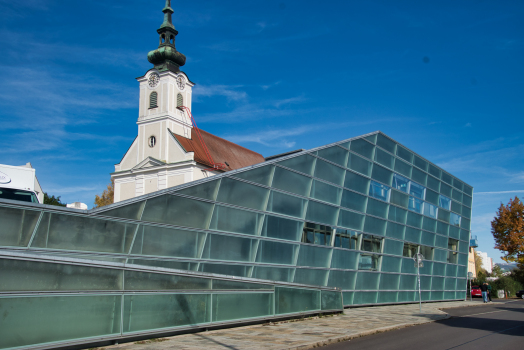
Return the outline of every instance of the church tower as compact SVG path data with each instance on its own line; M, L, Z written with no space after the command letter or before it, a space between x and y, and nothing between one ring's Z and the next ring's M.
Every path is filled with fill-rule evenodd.
M159 36L159 47L147 54L148 62L154 65L144 76L137 78L140 86L139 115L137 123L138 127L138 135L111 175L115 185L114 200L117 202L203 178L221 172L235 169L264 161L263 157L259 154L203 131L196 135L188 113L192 111L192 89L195 84L179 68L185 65L186 57L176 49L175 43L178 32L172 22L173 11L170 0L166 0L163 10L164 20L157 32ZM214 162L227 164L227 168L213 169ZM206 148L201 140L211 147Z

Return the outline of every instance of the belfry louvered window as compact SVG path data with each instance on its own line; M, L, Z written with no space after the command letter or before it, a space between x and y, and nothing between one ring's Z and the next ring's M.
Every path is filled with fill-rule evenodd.
M157 92L152 92L150 95L150 107L148 108L157 108L158 106L157 101L158 103L158 96Z
M183 97L179 92L177 95L177 107L180 107L184 105L183 102Z

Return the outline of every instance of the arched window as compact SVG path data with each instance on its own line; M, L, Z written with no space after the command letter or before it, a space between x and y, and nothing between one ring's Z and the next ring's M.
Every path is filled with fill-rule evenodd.
M174 37L172 34L170 37L170 44L174 44Z
M184 106L183 101L183 97L179 92L177 95L177 107L179 107Z
M150 94L150 107L148 108L157 108L158 106L157 102L158 100L158 95L155 91Z

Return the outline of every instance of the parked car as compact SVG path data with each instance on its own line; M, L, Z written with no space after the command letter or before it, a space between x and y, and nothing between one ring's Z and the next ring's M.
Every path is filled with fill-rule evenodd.
M516 292L516 296L519 298L523 298L524 300L524 290L521 290Z
M482 297L482 293L479 286L472 286L471 289L471 296L474 297Z

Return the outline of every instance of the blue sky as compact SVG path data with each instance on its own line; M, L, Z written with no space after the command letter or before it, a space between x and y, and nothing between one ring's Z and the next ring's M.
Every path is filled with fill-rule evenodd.
M173 21L179 32L176 48L188 57L184 70L195 83L193 113L201 128L268 156L300 148L312 148L373 131L380 130L475 187L472 230L479 238L479 249L488 252L498 263L500 253L494 249L489 224L498 206L516 195L524 197L524 23L524 3L519 1L322 1L172 1ZM164 0L138 1L0 0L0 163L14 165L32 162L44 190L66 202L81 201L92 207L95 194L102 192L117 164L137 134L138 84L135 79L152 67L145 56L159 45L156 30L161 25Z

